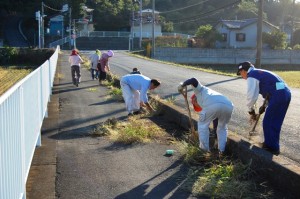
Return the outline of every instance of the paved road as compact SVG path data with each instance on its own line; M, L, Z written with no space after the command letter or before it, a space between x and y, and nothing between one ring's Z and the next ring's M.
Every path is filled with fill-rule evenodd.
M212 74L191 69L184 68L144 59L129 56L126 52L119 51L111 60L111 72L119 76L124 75L132 71L132 68L137 67L143 74L152 78L159 78L162 82L162 86L154 92L163 98L168 98L172 96L176 97L175 103L185 108L185 104L183 98L177 93L177 85L188 78L195 77L204 85L209 87L227 96L231 99L235 106L233 116L229 126L229 130L247 137L250 129L251 130L248 120L248 115L246 105L246 87L247 89L246 81L241 78ZM299 142L300 138L299 134L300 130L299 117L300 119L300 89L292 89L292 100L282 128L281 139L281 154L300 163L300 146ZM259 125L258 129L261 133L261 125ZM258 104L262 104L262 99L260 99ZM191 88L189 91L189 96L191 96ZM89 52L84 52L88 54Z

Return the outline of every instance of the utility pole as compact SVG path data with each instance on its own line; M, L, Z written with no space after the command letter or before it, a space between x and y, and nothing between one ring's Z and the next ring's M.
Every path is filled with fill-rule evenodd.
M71 10L72 10L70 6L69 11L69 47L71 50L71 44L72 38L71 40L72 30L72 25Z
M257 67L261 67L261 62L262 46L262 21L263 23L262 16L263 4L263 0L259 0L258 18L257 25L257 44L256 61L255 66Z
M76 49L76 36L77 38L76 33L76 22L74 18L73 21L73 27L74 31L73 29L74 33L73 31L74 36L73 40L74 38L74 49Z
M35 13L36 19L37 21L38 19L38 45L40 49L41 47L41 16L40 11L38 11Z
M130 35L129 50L132 51L133 51L134 37L133 33L134 23L134 11L132 8L131 26L131 31Z
M293 38L294 34L293 36L294 32L294 21L295 7L295 0L293 0L292 11L291 26L291 32L290 43L290 47L294 47L291 45L294 45L294 40L293 42L294 36Z
M44 48L44 4L42 1L41 12L41 48Z
M140 0L139 4L140 2L140 36L139 47L141 50L142 46L142 24L143 20L142 11L142 0Z
M152 0L152 51L151 49L152 54L152 58L154 58L155 54L155 0Z

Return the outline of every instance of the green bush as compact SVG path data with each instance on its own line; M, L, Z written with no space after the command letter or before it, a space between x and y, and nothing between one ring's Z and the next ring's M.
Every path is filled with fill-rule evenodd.
M293 46L293 50L300 50L300 44L297 44Z
M157 37L155 40L155 46L160 47L187 47L187 39L180 36L160 36L162 37Z
M14 59L17 53L17 52L16 48L9 47L5 47L1 49L0 52L0 64L2 65L6 65L10 63L12 59L13 60Z
M37 67L41 65L42 64L53 55L54 51L54 49L35 49L23 48L3 47L5 48L0 48L0 64L3 65L29 65L30 67L34 66Z
M286 38L287 40L287 34L283 32L278 30L275 30L270 33L263 32L262 37L263 43L268 44L271 48L272 49L286 49L287 45Z
M159 36L161 37L156 37L155 42L155 46L158 47L187 47L187 38L184 38L180 36ZM142 48L146 50L148 45L150 44L151 47L152 43L152 40L150 39L144 39L142 42Z

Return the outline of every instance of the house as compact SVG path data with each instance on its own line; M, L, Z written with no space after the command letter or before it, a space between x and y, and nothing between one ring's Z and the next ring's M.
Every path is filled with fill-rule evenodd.
M219 48L256 48L257 42L257 23L258 19L256 18L250 18L252 19L234 20L222 20L216 25L216 29L222 36L222 41L217 42L216 47ZM266 21L263 21L262 28L262 32L266 32L269 33L273 31L274 30L279 30L279 28Z
M54 36L58 36L64 33L64 16L62 15L58 15L51 17L49 23L50 29L49 34Z
M139 11L137 14L139 16L133 16L132 22L131 25L131 32L133 35L133 37L140 37L141 34L143 38L151 38L152 36L152 9L144 9L146 10L142 10L142 14L141 16ZM154 11L154 16L155 21L154 26L154 35L155 37L163 35L162 34L161 29L161 25L159 21L159 13L158 11ZM141 28L140 23L142 21L142 26ZM141 17L142 20L140 20Z
M287 37L286 43L287 42L289 44L291 44L292 41L290 40L292 40L293 28L291 24L287 23L282 25L281 26L280 28L282 32L286 33Z

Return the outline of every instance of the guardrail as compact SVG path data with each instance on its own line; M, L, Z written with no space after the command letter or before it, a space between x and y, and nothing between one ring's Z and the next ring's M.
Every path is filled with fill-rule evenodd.
M26 198L26 183L30 168L36 146L41 146L41 129L44 117L47 117L47 105L49 101L53 84L58 58L59 47L57 47L55 52L50 59L45 62L39 67L12 87L0 97L0 199L9 199Z
M81 37L128 37L128 39L131 35L131 32L127 32L109 31L81 31L76 34L76 38ZM52 48L58 45L62 45L68 42L75 42L71 40L70 36L64 38L53 42L49 44L49 48ZM192 35L177 33L165 33L155 32L155 37L160 36L179 36L185 38L190 38L191 36ZM152 36L153 35L149 32L142 32L142 37L147 38L151 38ZM131 37L138 38L140 37L140 33L134 33Z

